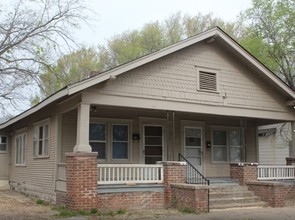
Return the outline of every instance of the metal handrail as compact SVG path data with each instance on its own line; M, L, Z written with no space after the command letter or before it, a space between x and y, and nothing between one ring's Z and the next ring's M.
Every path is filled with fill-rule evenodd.
M186 182L189 184L193 184L210 185L210 180L209 180L200 173L197 169L197 168L192 165L183 155L179 153L179 161L185 161L187 163L186 178Z

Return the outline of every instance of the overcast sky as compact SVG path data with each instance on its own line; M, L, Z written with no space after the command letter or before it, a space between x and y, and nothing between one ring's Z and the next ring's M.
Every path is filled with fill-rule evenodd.
M167 18L172 14L180 11L184 14L195 15L199 12L206 14L212 12L214 16L218 17L226 21L234 21L240 12L250 7L252 0L84 0L87 2L87 6L92 9L95 13L91 22L91 29L85 26L75 34L79 42L83 43L90 46L91 45L106 44L107 40L116 34L120 34L124 31L142 28L144 24L155 21L161 22Z

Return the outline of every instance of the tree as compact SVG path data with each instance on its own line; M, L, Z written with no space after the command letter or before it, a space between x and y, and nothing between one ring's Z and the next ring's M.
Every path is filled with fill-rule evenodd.
M145 24L142 29L138 30L128 31L116 36L109 40L106 46L101 45L99 46L100 70L106 70L135 59L139 57L156 51L181 40L195 35L216 26L220 26L230 33L233 37L239 37L241 34L241 27L231 22L225 22L218 18L216 18L211 14L202 15L200 12L196 16L182 15L181 12L174 13L160 24L158 21Z
M80 49L62 57L62 58L58 59L57 64L49 68L45 68L45 70L41 72L40 77L39 75L40 81L40 94L32 98L31 103L36 104L41 100L47 97L66 86L72 83L74 83L90 77L93 72L99 68L99 59L97 51L93 48L82 48Z
M253 0L253 6L244 12L244 21L248 28L248 37L241 41L244 47L252 53L272 70L292 88L295 90L295 15L295 4L294 0ZM258 51L257 47L262 50Z
M173 14L167 19L165 21L165 32L166 40L169 45L172 44L173 44L183 39L184 37L183 33L184 33L183 19L182 16L181 12L176 12L178 13Z
M86 9L83 5L80 0L16 0L5 6L5 12L1 11L0 22L0 108L3 110L9 106L20 107L16 104L24 98L22 89L28 85L32 85L32 81L38 82L38 76L41 69L50 69L51 67L49 60L56 57L64 51L74 45L75 42L69 31L70 29L79 27L79 22L85 21L86 17L81 13Z
M144 51L144 54L151 53L163 48L165 44L165 42L164 35L165 37L164 31L161 25L158 21L150 23L146 24L145 24L140 32L140 34L141 38L140 43Z

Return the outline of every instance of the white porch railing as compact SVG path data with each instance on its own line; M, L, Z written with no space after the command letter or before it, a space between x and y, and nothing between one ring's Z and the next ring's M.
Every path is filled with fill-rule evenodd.
M98 164L98 185L109 184L126 184L130 183L134 184L139 183L163 183L163 166L159 164L155 165L135 164Z
M259 165L258 168L258 175L257 179L260 180L280 180L295 179L295 166L277 166L275 165L271 166L265 165L267 166Z
M66 164L64 163L58 163L57 166L58 167L57 180L64 181L66 181Z

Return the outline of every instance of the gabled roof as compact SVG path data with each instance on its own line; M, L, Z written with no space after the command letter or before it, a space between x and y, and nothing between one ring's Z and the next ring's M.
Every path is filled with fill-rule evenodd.
M0 125L0 130L16 122L41 109L49 104L62 98L67 96L72 95L85 89L102 82L115 77L121 74L136 68L153 61L177 51L207 39L212 39L213 40L217 38L222 40L226 45L236 52L250 63L255 67L267 78L271 81L284 93L288 95L291 99L295 100L295 92L277 76L248 52L240 45L233 39L218 27L216 27L205 32L199 34L195 36L179 42L155 52L140 58L107 71L95 76L70 85L52 95L37 105L31 108L23 113Z

